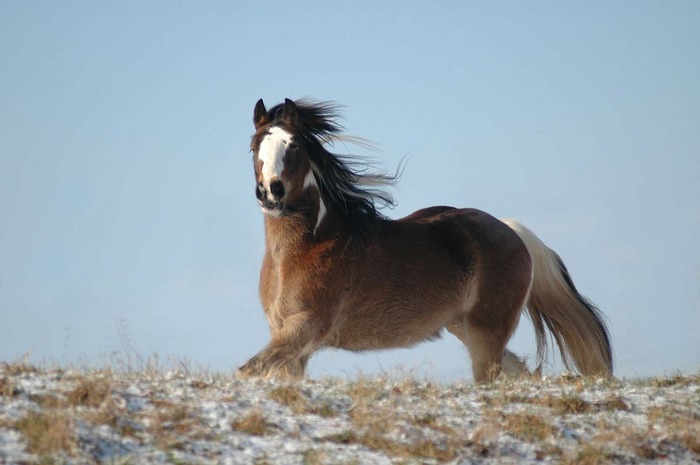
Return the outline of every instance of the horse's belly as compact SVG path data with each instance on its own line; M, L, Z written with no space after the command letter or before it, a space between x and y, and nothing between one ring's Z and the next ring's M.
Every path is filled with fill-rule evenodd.
M353 339L347 338L339 341L330 347L352 351L363 351L405 348L411 347L420 343L439 339L441 336L441 330L437 330L436 332L419 338L412 336L400 338L396 338L381 336L365 336L360 339Z
M433 315L424 314L422 318L412 318L408 315L402 315L390 316L386 314L376 314L369 318L358 317L346 319L342 326L338 328L332 341L328 341L330 346L337 348L354 351L386 349L410 347L425 341L435 340L440 337L441 330L450 318L451 313L437 312L429 312Z

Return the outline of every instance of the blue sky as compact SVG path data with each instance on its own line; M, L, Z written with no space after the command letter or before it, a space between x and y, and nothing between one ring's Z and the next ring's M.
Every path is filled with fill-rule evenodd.
M478 208L500 217L514 217L531 228L564 258L580 290L600 306L610 322L618 374L625 376L660 374L700 369L700 186L700 3L687 2L36 2L0 2L0 261L0 360L11 360L30 352L32 360L98 364L126 352L182 359L214 370L231 371L264 345L268 331L257 297L257 278L264 244L262 215L256 204L249 146L253 105L262 96L268 105L305 96L335 101L345 106L343 123L350 133L376 142L381 151L349 150L373 156L390 171L406 156L408 164L395 195L399 205L387 215L397 218L425 206L440 204ZM312 358L311 376L377 373L401 367L444 380L470 378L468 355L449 333L441 341L406 350L359 355L328 351ZM534 355L534 338L525 318L510 347L519 354Z

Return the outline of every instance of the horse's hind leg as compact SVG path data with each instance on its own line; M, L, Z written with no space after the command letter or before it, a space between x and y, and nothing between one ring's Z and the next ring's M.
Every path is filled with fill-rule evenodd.
M497 377L501 369L501 361L505 347L505 342L499 337L494 337L491 331L486 330L468 321L468 316L462 316L454 320L446 326L449 332L457 336L469 351L470 357L472 361L472 368L475 381L478 383L491 381Z
M530 375L530 372L525 363L524 360L519 357L508 349L505 349L503 355L501 364L503 372L509 376L516 377Z
M511 335L515 325L486 325L476 322L468 315L463 315L454 319L450 324L446 325L446 329L459 338L468 349L472 363L472 368L475 381L479 383L492 381L503 371L509 375L524 374L528 372L524 363L514 354L506 349L506 344Z

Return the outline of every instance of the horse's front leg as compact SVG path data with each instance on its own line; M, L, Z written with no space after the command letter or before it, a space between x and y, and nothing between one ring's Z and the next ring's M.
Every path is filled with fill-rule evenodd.
M307 313L299 313L286 319L282 328L272 333L271 339L265 348L249 360L239 369L239 373L245 376L256 376L290 378L299 378L303 376L310 356L320 345L319 337L323 332L322 325Z

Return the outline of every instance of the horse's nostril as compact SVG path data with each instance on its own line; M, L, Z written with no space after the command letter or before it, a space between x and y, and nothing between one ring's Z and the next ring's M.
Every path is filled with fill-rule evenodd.
M284 186L282 182L278 180L274 181L270 184L270 191L273 196L278 199L282 198L284 196L285 192Z
M262 183L258 183L256 187L256 197L257 199L262 201L265 197L265 189Z

